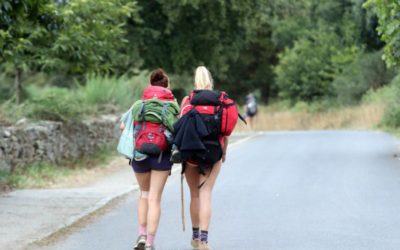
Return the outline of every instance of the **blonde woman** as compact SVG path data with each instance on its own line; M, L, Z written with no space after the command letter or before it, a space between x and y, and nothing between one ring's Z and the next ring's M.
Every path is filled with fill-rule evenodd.
M207 128L203 131L198 131L198 123L196 123L196 133L202 133L208 131L214 131L200 138L206 147L206 153L203 155L198 155L201 151L182 150L185 146L185 139L180 140L178 131L176 139L182 156L184 172L190 191L190 213L193 232L191 244L194 249L211 249L208 243L208 234L211 217L212 206L211 205L213 188L219 174L222 164L225 160L226 152L228 144L228 137L224 136L218 126L221 127L221 123L213 127L212 120L215 115L200 114L200 112L194 111L198 103L204 109L209 105L214 111L213 103L208 103L208 101L213 99L218 100L221 92L213 91L213 80L210 72L204 66L200 66L195 70L194 90L191 95L186 97L182 100L181 111L181 115L189 112L193 112L186 117L193 117L199 115L203 120L206 119L204 124ZM178 122L177 129L181 129L180 127L185 126L185 136L190 130L190 122L182 121L186 115L184 114ZM192 146L199 139L195 133L192 137L187 139Z

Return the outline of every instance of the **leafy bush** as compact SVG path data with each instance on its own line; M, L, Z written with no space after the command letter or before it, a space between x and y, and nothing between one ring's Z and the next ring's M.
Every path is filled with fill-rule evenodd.
M378 89L372 89L368 90L366 94L362 97L362 103L365 104L381 104L386 106L394 97L394 95L396 87L394 84L389 84L385 86Z
M28 86L26 90L27 97L24 103L17 105L11 100L7 101L0 106L0 123L9 123L14 122L23 117L30 118L36 120L74 121L79 120L86 115L95 115L107 113L114 113L126 110L133 102L141 97L142 92L148 81L148 72L142 72L138 75L130 78L126 77L109 77L91 76L87 78L87 83L73 88L65 88L44 86L38 88L37 84Z
M95 107L98 112L114 111L118 110L122 110L132 105L135 100L140 98L143 90L148 82L148 72L141 72L140 74L131 78L128 78L124 76L118 78L116 77L106 77L92 76L88 77L85 85L78 87L77 91L84 104L88 106Z
M86 111L84 105L81 105L81 100L80 102L79 96L75 95L75 91L62 88L53 87L49 88L41 89L41 92L37 92L33 98L29 99L24 105L24 113L28 118L32 118L38 120L53 120L58 121L79 120ZM31 88L32 92L38 90L33 90L36 88Z
M296 102L292 107L288 108L290 111L297 112L315 113L324 112L336 109L341 107L332 99L326 98L328 99L324 99L317 101L316 101L309 103L302 101Z
M343 73L336 78L333 82L333 84L338 101L341 104L355 104L359 102L367 91L371 89L377 89L389 83L394 76L394 72L386 67L384 62L381 58L383 53L379 51L372 53L358 55L355 61L344 68Z
M332 45L334 41L338 39L334 34L318 33L314 39L301 39L297 41L292 49L286 50L280 56L280 64L275 68L276 80L282 98L291 100L293 104L298 101L312 102L331 95L331 82L334 78L334 74L336 71L331 59L333 55L337 53L337 49Z
M395 128L400 128L400 101L399 103L400 97L400 74L395 78L394 78L391 84L392 86L393 91L392 91L390 96L389 97L388 104L386 107L384 115L382 121L382 125Z

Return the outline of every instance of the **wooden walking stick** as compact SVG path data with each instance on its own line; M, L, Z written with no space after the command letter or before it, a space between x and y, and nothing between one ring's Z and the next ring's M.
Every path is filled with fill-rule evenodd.
M185 232L185 219L184 202L184 184L183 186L184 178L184 174L181 174L181 212L182 222L183 232Z

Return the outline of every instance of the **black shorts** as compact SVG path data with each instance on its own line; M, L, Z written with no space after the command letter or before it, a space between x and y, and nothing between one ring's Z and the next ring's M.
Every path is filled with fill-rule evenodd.
M160 162L159 161L159 156L150 156L146 159L142 161L137 161L133 160L131 161L131 165L135 173L144 173L152 171L150 170L165 171L170 171L172 167L173 163L170 162L171 153L169 152L164 152L162 156L162 158Z
M246 112L246 116L249 117L254 117L257 113L258 112L253 113L255 112Z

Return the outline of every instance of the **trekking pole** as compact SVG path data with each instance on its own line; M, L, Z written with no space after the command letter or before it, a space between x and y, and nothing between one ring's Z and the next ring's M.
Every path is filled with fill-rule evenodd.
M182 173L181 175L181 212L182 222L183 232L185 232L185 220L184 203L184 187L183 183L184 179L184 175Z

